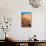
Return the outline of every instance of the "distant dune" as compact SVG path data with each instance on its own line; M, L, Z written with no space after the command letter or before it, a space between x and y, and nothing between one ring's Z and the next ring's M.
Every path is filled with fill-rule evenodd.
M22 27L31 27L32 19L32 15L30 14L26 14L22 15L22 21L21 19L22 24Z

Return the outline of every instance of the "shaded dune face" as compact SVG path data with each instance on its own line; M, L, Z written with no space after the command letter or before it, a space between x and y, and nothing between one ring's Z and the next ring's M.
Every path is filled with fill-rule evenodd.
M31 27L32 15L30 14L24 14L24 16L23 14L21 18L22 20L21 19L22 27Z

